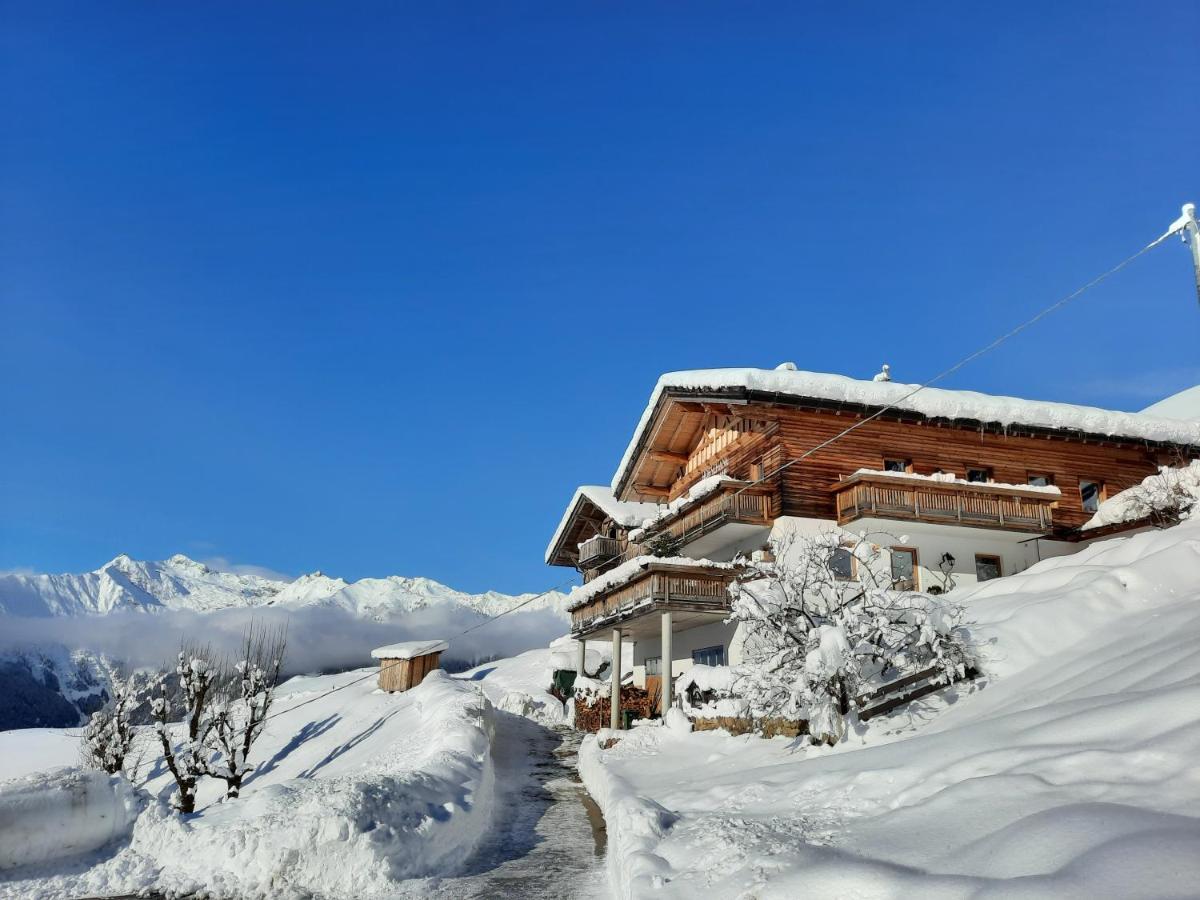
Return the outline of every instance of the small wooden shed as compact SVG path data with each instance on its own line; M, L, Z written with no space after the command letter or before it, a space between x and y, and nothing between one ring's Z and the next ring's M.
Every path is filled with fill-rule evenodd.
M447 642L439 640L401 642L372 650L372 657L380 661L379 688L389 692L403 692L419 685L427 673L439 667L441 653L448 648Z

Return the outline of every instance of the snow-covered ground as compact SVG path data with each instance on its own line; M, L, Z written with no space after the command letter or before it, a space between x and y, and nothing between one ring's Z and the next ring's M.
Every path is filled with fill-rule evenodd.
M581 750L581 774L609 820L609 876L622 897L1195 897L1200 883L1200 566L1200 519L1168 529L1098 543L1071 557L1048 560L1020 574L957 592L967 605L987 676L984 685L950 690L858 728L843 745L817 749L785 738L763 739L645 726L623 734L611 750L589 737Z
M93 854L0 872L0 897L72 897L127 893L145 889L195 891L202 888L231 896L379 896L393 890L397 880L451 871L468 857L486 833L493 818L494 774L491 747L495 713L476 684L434 671L417 689L400 695L378 692L373 669L332 676L293 679L279 689L277 712L252 754L257 768L246 780L240 801L222 801L219 783L205 781L195 817L181 818L166 806L174 786L150 745L142 777L150 797L128 836ZM95 826L82 806L41 829L72 847L77 833ZM29 766L32 745L58 745L46 732L12 732L7 739ZM47 775L40 773L0 785L0 796L25 798ZM15 840L10 832L0 835L0 844Z

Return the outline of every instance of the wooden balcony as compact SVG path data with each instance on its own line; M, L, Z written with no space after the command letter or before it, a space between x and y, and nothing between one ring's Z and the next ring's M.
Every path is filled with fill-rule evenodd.
M596 568L608 560L614 560L620 557L625 549L625 542L620 539L600 535L596 535L582 542L579 546L578 567L582 569Z
M725 617L730 609L729 587L736 573L734 569L667 565L650 561L643 570L621 584L591 597L585 602L571 609L572 633L578 637L601 629L620 626L626 631L624 623L664 610L711 615L715 618Z
M726 525L744 525L769 527L773 521L773 506L778 495L778 486L773 484L755 484L739 481L729 481L721 484L715 492L681 507L673 516L661 520L644 530L641 540L644 544L666 533L679 539L686 545Z
M940 482L919 478L893 477L860 473L839 482L833 488L836 499L838 523L842 525L861 518L895 519L1037 533L1047 533L1052 528L1052 509L1060 495L1013 486L984 483Z

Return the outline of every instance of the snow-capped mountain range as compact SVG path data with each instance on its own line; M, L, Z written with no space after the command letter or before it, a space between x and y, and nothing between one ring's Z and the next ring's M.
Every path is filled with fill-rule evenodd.
M180 554L161 562L135 560L123 554L93 571L80 574L46 575L0 574L0 614L28 617L100 615L121 611L180 611L207 612L232 608L279 607L287 609L314 607L341 608L356 615L381 620L399 614L443 604L459 605L488 616L510 609L533 595L508 595L492 591L479 594L462 593L425 577L366 578L352 582L315 572L287 582L251 575L218 571ZM552 592L527 604L524 609L563 609L566 600L562 593Z

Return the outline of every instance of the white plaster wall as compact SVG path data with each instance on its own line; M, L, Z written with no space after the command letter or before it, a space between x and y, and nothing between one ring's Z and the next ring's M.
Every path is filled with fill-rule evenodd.
M719 621L687 629L677 629L673 632L672 649L672 676L678 676L693 666L691 651L720 644L725 647L727 664L741 663L742 636L740 626ZM633 662L634 682L640 687L645 687L645 662L646 658L661 656L661 639L645 639L634 643L632 656Z
M1025 570L1041 558L1077 552L1081 545L1055 541L1033 541L1029 534L959 526L943 525L880 519L861 519L840 530L856 535L865 532L876 542L885 547L892 543L917 550L919 588L925 590L944 581L938 563L947 551L956 559L951 571L956 588L976 584L975 554L983 554L1001 557L1002 575L1011 575ZM782 517L775 522L772 538L777 539L791 533L811 535L838 529L835 523L828 520Z

